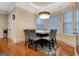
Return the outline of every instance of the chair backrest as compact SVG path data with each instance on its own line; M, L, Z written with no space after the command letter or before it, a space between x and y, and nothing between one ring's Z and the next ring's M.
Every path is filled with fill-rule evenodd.
M56 29L52 29L50 32L49 38L52 39L53 39L57 36L56 35L57 30Z
M29 30L29 34L31 39L35 40L36 38L36 34L35 30Z
M6 30L3 30L3 35L5 39L8 35L8 29L4 29Z
M29 35L29 30L24 30L25 37L27 40L30 36Z

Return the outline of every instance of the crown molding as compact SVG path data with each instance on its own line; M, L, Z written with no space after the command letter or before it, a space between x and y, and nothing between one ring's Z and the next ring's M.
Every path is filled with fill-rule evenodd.
M4 14L4 15L8 13L6 12L0 11L0 14Z

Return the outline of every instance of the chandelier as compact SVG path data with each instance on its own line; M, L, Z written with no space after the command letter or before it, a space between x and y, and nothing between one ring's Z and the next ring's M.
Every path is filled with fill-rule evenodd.
M39 18L42 19L48 19L50 17L50 13L48 12L40 12L39 14Z

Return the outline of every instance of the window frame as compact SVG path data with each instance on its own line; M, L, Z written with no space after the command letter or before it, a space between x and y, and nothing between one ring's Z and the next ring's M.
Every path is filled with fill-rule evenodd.
M64 35L72 35L73 33L73 9L71 7L70 9L66 9L63 14L62 18L62 22L63 28L62 26L62 31ZM72 21L70 22L66 22L64 23L65 18L64 20L64 14L69 11L70 11L71 11L72 15L71 13L72 19ZM72 25L71 24L72 28L71 26L72 30L72 33L67 33L69 32L65 33L64 32L64 24L68 24L66 23L71 23Z

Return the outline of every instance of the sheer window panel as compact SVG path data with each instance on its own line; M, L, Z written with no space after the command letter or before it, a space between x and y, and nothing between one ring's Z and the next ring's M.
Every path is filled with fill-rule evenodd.
M51 16L48 21L48 26L49 30L53 29L57 29L58 32L58 16Z
M63 25L63 30L65 34L72 34L73 33L72 28L72 27L71 23L66 23L64 24Z
M64 34L72 34L73 33L72 26L72 10L68 10L64 13L63 18L63 30Z
M43 31L44 31L44 19L40 19L38 16L36 19L36 31L40 31L38 30Z
M79 35L79 8L77 8L76 11L76 31Z

